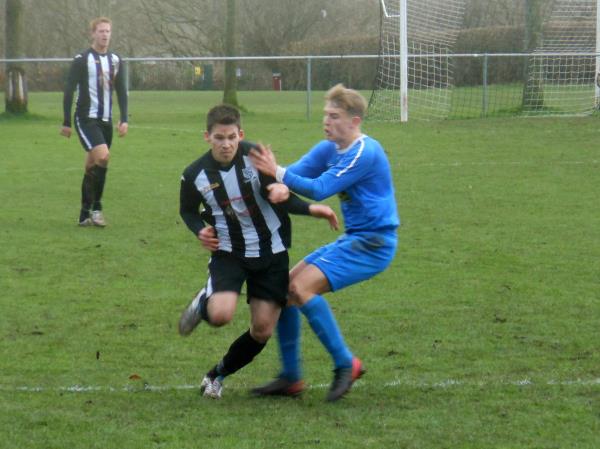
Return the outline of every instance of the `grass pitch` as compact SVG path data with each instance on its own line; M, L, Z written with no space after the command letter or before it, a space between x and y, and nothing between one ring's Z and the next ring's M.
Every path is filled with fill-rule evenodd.
M393 168L402 223L399 252L392 266L377 278L328 297L352 350L365 361L368 372L345 399L333 405L322 402L331 378L331 360L307 327L303 335L304 374L312 387L301 400L251 399L246 390L276 374L278 366L276 345L272 341L254 363L227 380L222 401L202 399L196 389L202 375L248 325L248 311L242 299L234 323L218 330L202 325L186 340L176 335L178 315L204 281L207 256L178 217L179 176L184 167L207 149L202 137L205 111L220 100L220 93L131 92L131 131L125 139L115 138L105 194L106 229L76 227L84 153L76 140L59 137L61 95L32 93L28 119L0 118L0 201L0 310L0 448L401 448L596 448L600 421L600 346L597 339L600 310L600 155L598 118L566 119L501 119L399 124L367 124L364 130L385 144ZM319 124L320 96L314 95L313 121L306 122L303 93L239 93L247 111L243 117L247 138L273 144L281 164L291 162L322 136ZM318 245L336 238L323 222L299 216L294 221L293 263Z

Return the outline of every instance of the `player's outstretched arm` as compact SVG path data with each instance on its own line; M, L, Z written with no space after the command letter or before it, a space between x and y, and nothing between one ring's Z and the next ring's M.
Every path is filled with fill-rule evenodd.
M331 229L335 230L339 230L339 221L335 213L329 206L322 204L310 204L309 209L311 216L318 218L323 218L328 220Z

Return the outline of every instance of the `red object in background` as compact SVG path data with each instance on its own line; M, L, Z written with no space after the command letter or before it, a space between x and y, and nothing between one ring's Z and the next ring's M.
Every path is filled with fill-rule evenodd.
M272 74L272 78L273 90L276 91L281 91L282 89L282 84L281 73L274 73Z

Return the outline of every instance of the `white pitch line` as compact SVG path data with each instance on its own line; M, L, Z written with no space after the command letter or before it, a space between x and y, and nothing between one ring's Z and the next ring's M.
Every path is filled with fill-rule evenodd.
M521 387L528 386L593 386L600 385L600 378L590 379L556 380L537 381L527 378L518 380L500 381L469 381L467 382L455 379L448 379L443 381L431 383L414 381L408 381L399 379L394 381L385 383L385 387L395 387L430 388L445 388L465 386L466 387L488 387L517 386Z
M398 379L384 383L383 386L387 388L436 389L444 389L464 387L486 387L491 388L509 386L523 387L540 386L600 386L600 378L588 379L554 380L538 381L527 378L504 381L463 381L456 379L448 379L436 382L429 382ZM81 393L108 392L138 392L142 391L159 392L185 390L199 390L199 385L186 384L178 385L153 385L139 381L133 381L131 385L118 387L112 386L77 385L58 387L30 386L0 386L0 392L18 392L33 393L56 392ZM224 384L228 390L246 390L251 386L241 383ZM329 388L329 384L313 384L308 387L314 389L324 389ZM367 387L370 383L364 380L358 380L355 387Z
M596 165L600 163L599 160L592 159L587 161L558 161L554 160L540 161L537 160L533 161L491 161L469 162L438 162L406 164L402 163L397 163L395 167L448 167L499 166L529 166L550 165L548 166L557 165Z

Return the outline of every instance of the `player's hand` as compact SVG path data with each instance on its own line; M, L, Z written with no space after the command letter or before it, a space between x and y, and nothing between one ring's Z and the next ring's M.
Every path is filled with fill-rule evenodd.
M121 122L119 121L117 126L118 132L119 137L125 137L128 131L128 123L126 122Z
M219 241L216 235L216 232L213 226L207 226L202 229L198 232L198 237L203 247L209 251L213 252L218 250L219 245Z
M265 146L259 143L256 148L252 149L249 154L250 159L256 168L261 172L266 175L270 176L275 177L276 172L277 168L277 163L274 155L272 151L270 146Z
M280 183L272 183L266 187L269 192L268 198L270 202L275 204L287 201L290 195L290 191L288 187L284 184Z
M309 211L312 216L318 218L324 218L328 220L331 229L335 230L339 230L339 221L335 213L329 206L322 204L311 204L309 207Z
M72 133L72 131L71 127L63 126L60 131L60 134L65 137L70 138Z

